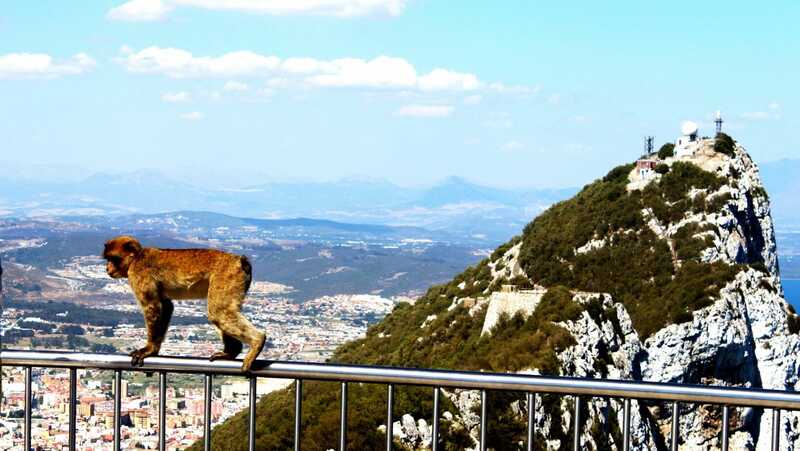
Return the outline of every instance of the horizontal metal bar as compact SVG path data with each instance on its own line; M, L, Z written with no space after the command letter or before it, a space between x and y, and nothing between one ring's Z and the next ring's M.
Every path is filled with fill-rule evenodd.
M250 375L261 377L324 380L329 381L416 385L474 389L525 391L591 396L659 400L800 410L800 393L784 391L613 380L589 379L494 373L328 364L292 362L256 361ZM242 375L240 362L233 360L218 360L213 362L200 358L170 357L148 357L142 367L132 367L129 356L81 353L4 350L0 354L0 365L5 366L111 369L120 369L126 371L165 372L231 375Z

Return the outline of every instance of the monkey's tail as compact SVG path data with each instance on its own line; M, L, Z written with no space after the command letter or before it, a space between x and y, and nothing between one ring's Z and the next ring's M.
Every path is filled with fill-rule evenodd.
M245 288L245 292L249 291L250 286L252 281L252 266L249 260L246 256L241 256L241 266L246 276Z

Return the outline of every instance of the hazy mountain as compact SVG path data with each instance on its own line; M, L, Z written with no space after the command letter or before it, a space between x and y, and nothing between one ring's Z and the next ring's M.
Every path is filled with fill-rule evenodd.
M174 180L156 171L143 171L115 174L100 173L75 181L48 182L28 177L0 179L0 211L12 216L41 217L141 214L150 214L181 210L212 211L234 216L258 218L280 218L303 217L327 219L342 222L424 227L430 229L446 229L454 233L483 236L494 242L499 242L519 232L526 219L553 203L574 193L574 189L547 190L501 189L482 186L458 177L451 177L436 185L426 188L401 187L382 180L347 179L331 182L282 182L248 185L240 188L220 189L207 189Z
M761 175L765 186L770 194L773 214L778 228L785 226L792 226L800 224L800 160L792 159L784 159L777 161L765 163L760 166Z

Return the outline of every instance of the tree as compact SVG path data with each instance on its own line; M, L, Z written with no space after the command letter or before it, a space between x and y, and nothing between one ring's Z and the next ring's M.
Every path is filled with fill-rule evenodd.
M664 143L666 144L662 145L658 152L658 157L661 159L666 159L666 158L674 156L674 147L675 147L673 143Z
M735 141L728 135L721 132L717 133L714 144L714 150L719 153L725 154L730 156L734 156L735 146Z

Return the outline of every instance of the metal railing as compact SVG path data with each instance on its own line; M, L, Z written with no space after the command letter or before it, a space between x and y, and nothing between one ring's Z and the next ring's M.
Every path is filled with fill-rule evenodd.
M0 352L0 366L23 367L25 376L24 444L26 450L31 448L31 413L32 407L31 368L65 368L69 370L69 449L75 450L77 369L114 370L114 450L120 450L121 371L159 372L159 450L166 449L166 386L168 373L188 373L204 375L205 450L211 450L211 399L212 377L216 375L243 376L250 378L248 432L249 451L255 450L256 382L258 378L295 379L294 450L299 451L301 444L301 411L304 380L331 381L341 382L339 449L345 451L347 441L348 382L384 384L388 386L386 450L392 450L393 408L395 385L429 386L433 388L432 451L439 449L440 388L480 389L481 403L479 450L485 450L487 445L487 390L525 391L528 408L527 429L527 449L532 451L534 436L534 394L560 394L574 397L575 424L580 425L581 400L588 397L621 398L623 402L623 451L631 450L631 399L672 401L672 423L670 445L672 450L678 450L679 426L679 403L722 405L722 450L728 450L730 406L773 409L771 449L779 449L781 409L800 410L800 393L770 390L608 380L492 373L312 363L257 361L250 373L242 374L239 361L210 361L198 358L168 357L148 357L142 367L133 367L128 356L63 352L4 350ZM580 426L573 428L573 449L580 450L582 430Z

